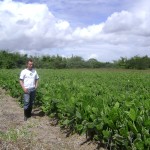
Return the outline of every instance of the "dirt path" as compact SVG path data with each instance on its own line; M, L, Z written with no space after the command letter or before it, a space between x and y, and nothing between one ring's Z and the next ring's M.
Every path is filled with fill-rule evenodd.
M0 150L94 150L96 149L96 145L88 142L82 145L80 144L85 142L86 141L85 136L72 135L68 137L63 133L62 132L58 126L52 126L49 118L45 116L40 115L40 113L38 109L33 110L34 114L35 115L26 121L23 120L23 110L15 100L15 99L9 96L5 91L0 88Z

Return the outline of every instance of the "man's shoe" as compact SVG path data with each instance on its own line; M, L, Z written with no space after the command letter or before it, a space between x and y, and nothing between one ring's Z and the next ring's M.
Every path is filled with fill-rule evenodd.
M27 121L27 117L25 115L24 117L24 121Z

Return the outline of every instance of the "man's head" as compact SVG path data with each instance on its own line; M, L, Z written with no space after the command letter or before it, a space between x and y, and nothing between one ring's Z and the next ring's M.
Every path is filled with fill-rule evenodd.
M32 70L33 66L33 60L32 59L28 59L27 62L27 68L30 70Z

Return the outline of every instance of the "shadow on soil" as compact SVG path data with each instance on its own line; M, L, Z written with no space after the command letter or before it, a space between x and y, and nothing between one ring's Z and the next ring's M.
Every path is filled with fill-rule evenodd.
M38 109L34 109L32 112L32 116L35 117L33 116L37 117L36 116L40 117L44 117L45 115L45 114L42 110Z

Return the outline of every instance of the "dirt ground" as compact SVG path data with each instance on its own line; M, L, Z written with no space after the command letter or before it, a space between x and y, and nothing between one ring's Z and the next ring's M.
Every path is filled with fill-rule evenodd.
M55 126L51 124L54 123L46 116L42 115L39 109L34 109L33 112L33 116L26 121L23 120L23 108L21 108L14 98L10 97L7 93L7 92L0 88L0 150L93 150L97 149L97 145L91 142L86 142L86 137L84 136L75 135L71 135L67 138L66 135L62 130L61 131L59 126Z

